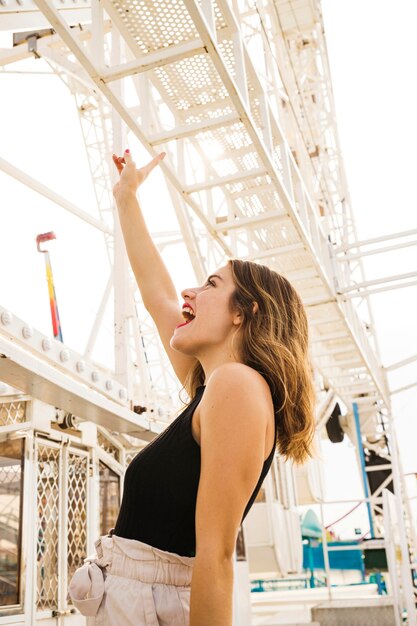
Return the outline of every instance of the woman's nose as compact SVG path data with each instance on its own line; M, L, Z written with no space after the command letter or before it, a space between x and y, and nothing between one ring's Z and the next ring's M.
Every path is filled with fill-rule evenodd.
M187 288L181 291L181 295L183 299L191 299L195 298L196 294L197 288Z

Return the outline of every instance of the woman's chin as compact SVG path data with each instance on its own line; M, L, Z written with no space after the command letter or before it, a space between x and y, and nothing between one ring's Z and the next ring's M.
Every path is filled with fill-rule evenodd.
M191 356L193 355L189 353L190 347L186 340L187 339L180 336L176 333L175 332L170 341L170 345L173 350L180 352L187 355Z

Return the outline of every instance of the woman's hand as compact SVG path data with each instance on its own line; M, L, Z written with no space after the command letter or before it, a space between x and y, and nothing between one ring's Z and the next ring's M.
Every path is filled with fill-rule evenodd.
M116 201L122 198L122 197L133 193L135 195L138 187L144 182L150 173L162 160L165 156L164 152L161 153L142 168L136 170L136 165L132 158L129 150L125 150L123 157L119 157L113 153L113 161L119 173L120 178L113 188L113 193Z

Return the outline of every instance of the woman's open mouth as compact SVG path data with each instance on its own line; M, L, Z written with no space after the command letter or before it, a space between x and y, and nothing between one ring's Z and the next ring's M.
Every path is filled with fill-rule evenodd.
M182 323L175 327L179 328L189 324L194 320L195 316L194 312L191 307L186 304L183 307L182 311L182 315L185 320L186 321Z

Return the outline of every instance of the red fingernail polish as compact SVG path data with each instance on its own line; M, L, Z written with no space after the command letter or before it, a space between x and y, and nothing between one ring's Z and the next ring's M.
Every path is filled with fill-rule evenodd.
M126 153L130 153L130 150L128 149L125 150Z

